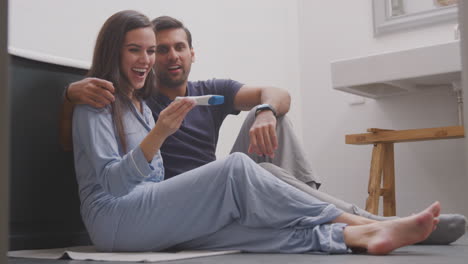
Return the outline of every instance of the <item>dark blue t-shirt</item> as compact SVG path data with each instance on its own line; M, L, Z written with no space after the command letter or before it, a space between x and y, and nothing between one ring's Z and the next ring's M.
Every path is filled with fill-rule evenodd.
M237 115L240 112L234 109L234 98L240 88L243 84L236 81L225 79L213 79L206 81L188 82L187 89L187 96L194 96L214 94L215 95L223 95L225 98L224 104L213 106L196 106L188 113L179 130L167 138L160 149L162 154L165 171L165 179L168 179L179 174L206 164L216 159L215 153L219 134L219 130L223 121L228 114L233 114ZM160 112L166 108L172 101L167 97L161 94L157 94L148 99L147 103L151 110L156 121L157 121Z

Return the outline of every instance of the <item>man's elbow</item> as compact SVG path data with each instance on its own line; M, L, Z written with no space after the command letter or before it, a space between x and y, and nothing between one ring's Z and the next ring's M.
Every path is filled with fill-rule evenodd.
M291 104L291 96L288 90L282 89L283 93L283 97L284 99L282 101L283 115L289 112Z

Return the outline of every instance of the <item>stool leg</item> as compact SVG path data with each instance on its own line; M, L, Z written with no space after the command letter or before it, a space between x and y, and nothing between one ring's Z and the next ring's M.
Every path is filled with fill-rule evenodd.
M396 214L395 186L395 180L394 157L394 143L386 143L384 149L385 147L384 153L383 176L383 212L384 216L395 216Z
M372 155L371 165L369 178L368 191L369 195L366 202L366 210L373 214L378 214L378 212L381 184L381 179L383 166L384 152L383 150L384 146L381 142L374 145Z

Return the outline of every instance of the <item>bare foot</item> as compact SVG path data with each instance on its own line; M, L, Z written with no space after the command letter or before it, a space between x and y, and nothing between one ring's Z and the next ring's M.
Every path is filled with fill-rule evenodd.
M345 242L350 248L354 247L367 248L367 252L370 254L382 255L387 254L398 248L416 243L426 239L433 230L438 221L436 218L440 213L440 204L436 202L419 213L411 216L394 220L375 223L366 225L356 226L348 226L345 230Z

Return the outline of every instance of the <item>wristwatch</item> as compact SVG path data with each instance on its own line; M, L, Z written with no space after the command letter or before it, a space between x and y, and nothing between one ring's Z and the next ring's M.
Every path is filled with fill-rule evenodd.
M267 110L272 112L276 119L277 116L276 111L272 105L268 104L261 104L257 106L256 107L255 114L255 118L258 114L259 113L263 111L265 111Z

